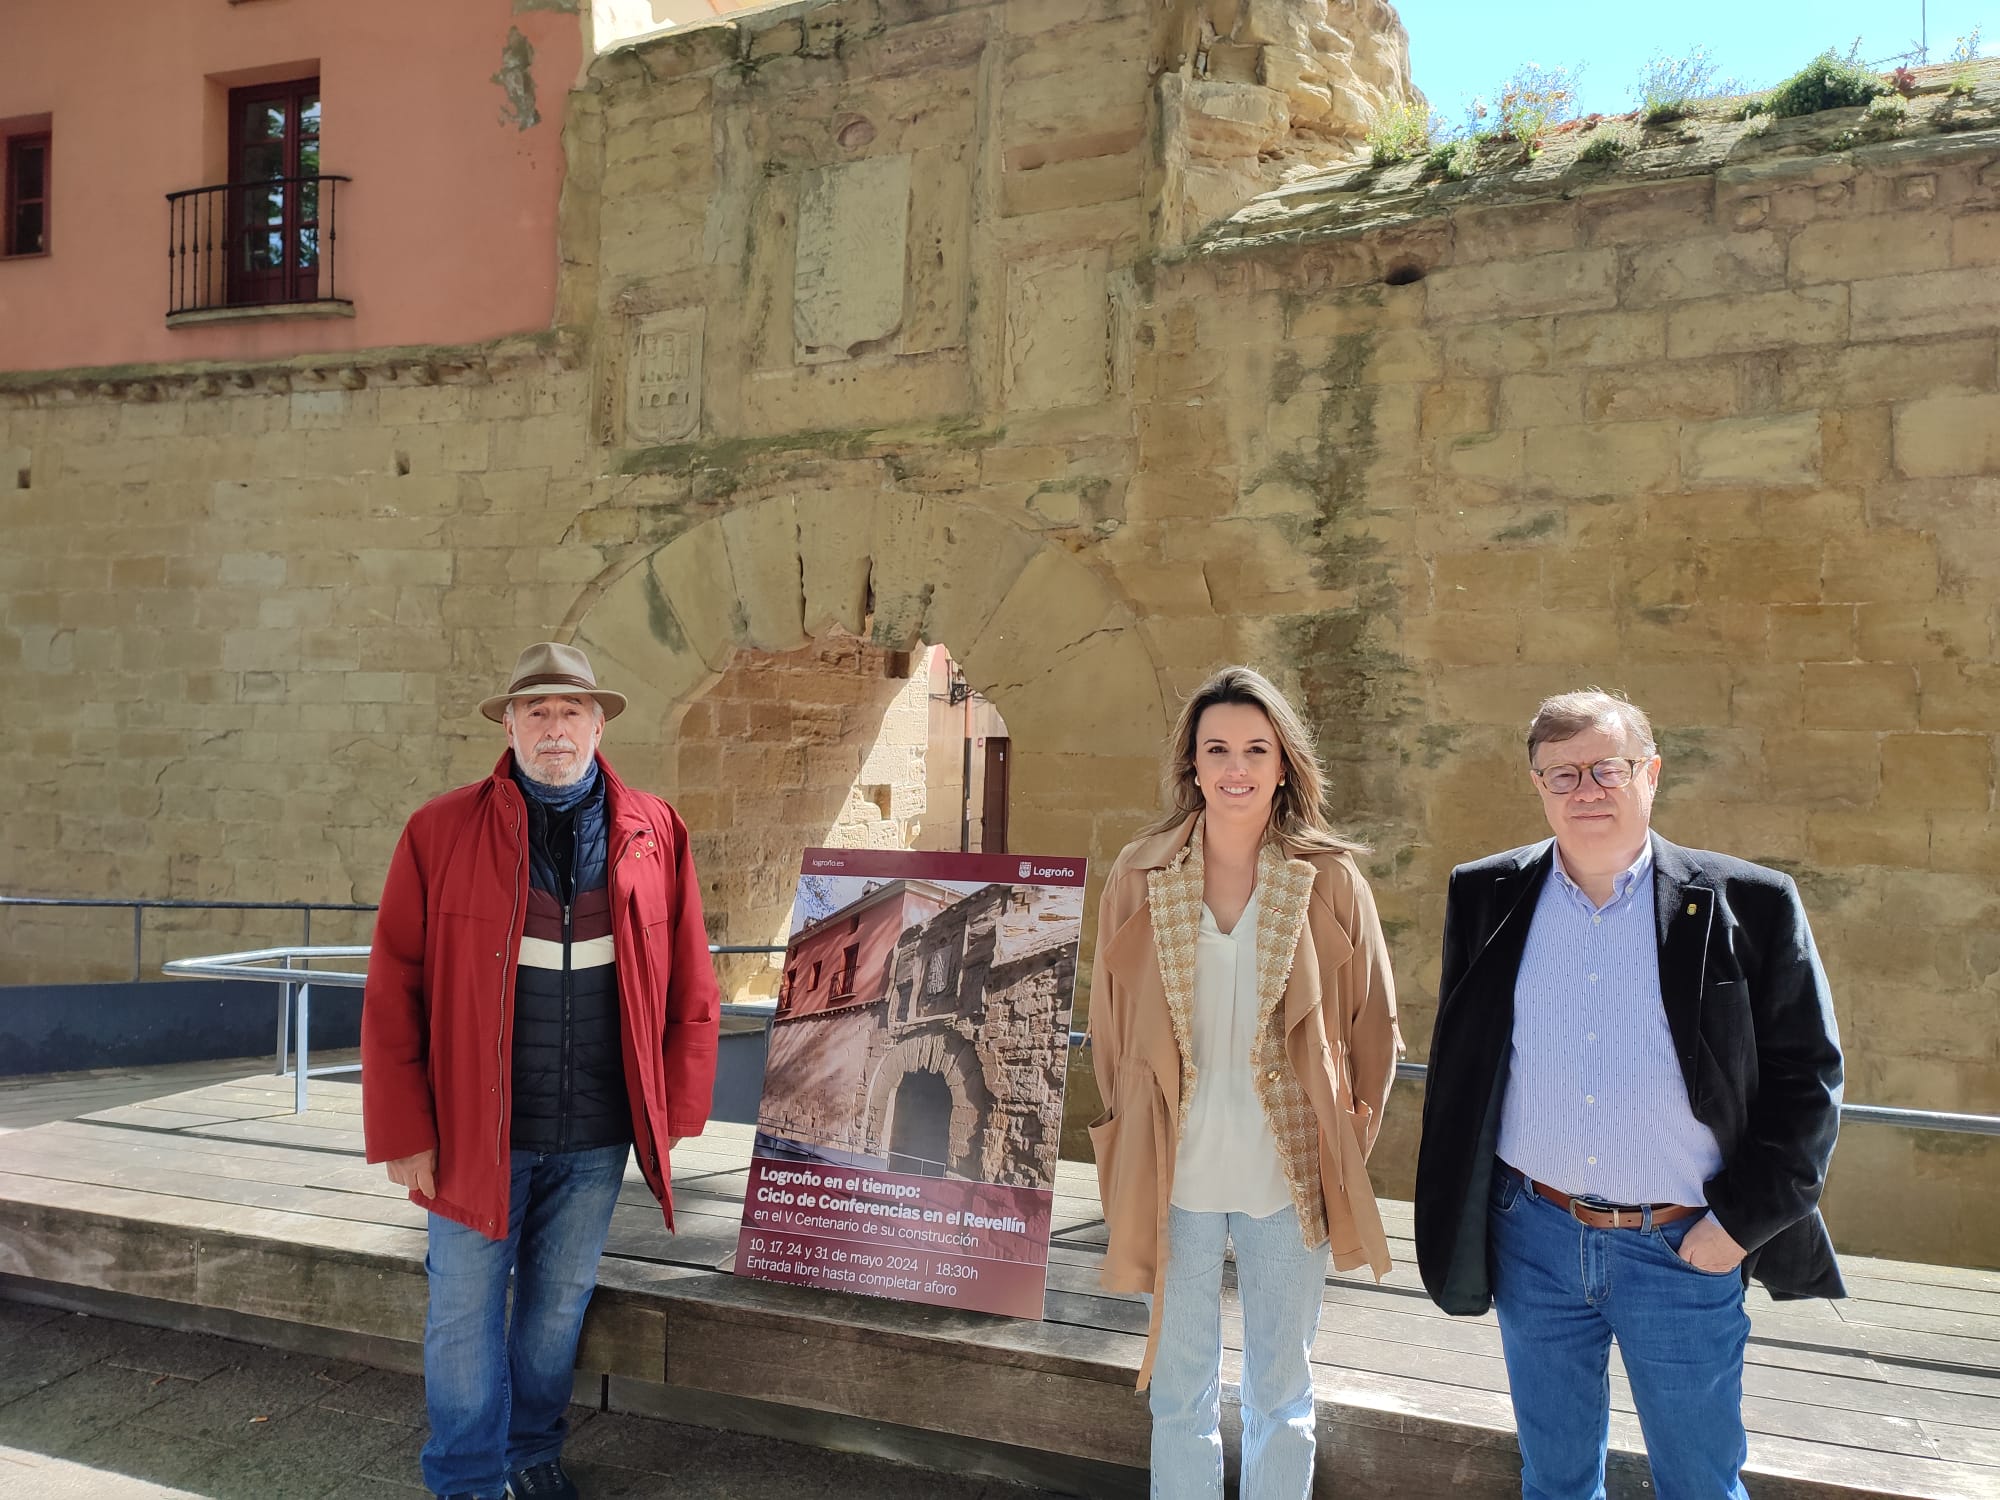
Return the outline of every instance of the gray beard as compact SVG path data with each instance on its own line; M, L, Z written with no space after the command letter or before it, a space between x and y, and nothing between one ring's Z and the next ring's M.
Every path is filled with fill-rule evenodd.
M575 785L587 775L593 763L593 757L581 758L572 772L557 779L537 774L517 751L514 758L516 766L523 776L539 785L559 789Z

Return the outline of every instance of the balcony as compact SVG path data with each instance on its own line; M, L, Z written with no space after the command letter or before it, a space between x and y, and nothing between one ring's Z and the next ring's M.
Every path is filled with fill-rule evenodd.
M276 317L353 316L353 301L339 294L336 259L338 188L351 179L338 175L280 177L202 187L169 194L169 327Z

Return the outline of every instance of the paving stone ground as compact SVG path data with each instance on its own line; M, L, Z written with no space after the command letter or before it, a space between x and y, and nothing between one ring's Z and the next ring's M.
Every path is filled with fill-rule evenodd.
M209 1335L174 1332L0 1301L0 1500L422 1500L418 1454L425 1437L420 1380L338 1359L273 1350ZM1045 1500L1049 1492L856 1455L576 1407L566 1461L586 1500Z

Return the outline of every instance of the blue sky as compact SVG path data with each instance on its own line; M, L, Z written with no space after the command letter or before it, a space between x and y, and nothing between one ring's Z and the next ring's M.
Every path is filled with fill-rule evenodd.
M1396 0L1410 37L1413 78L1437 111L1454 123L1462 121L1469 96L1494 94L1497 84L1523 63L1581 69L1580 112L1620 113L1633 107L1630 91L1648 57L1659 51L1678 56L1701 44L1710 48L1723 75L1738 77L1746 88L1769 87L1830 46L1843 53L1860 36L1862 58L1870 62L1914 49L1919 35L1921 0L1687 0L1672 5L1620 3L1616 0L1543 0L1533 5L1510 5L1491 0ZM1928 0L1928 37L1932 62L1943 62L1955 39L1985 21L1982 51L1990 56L2000 52L2000 7L1991 0Z

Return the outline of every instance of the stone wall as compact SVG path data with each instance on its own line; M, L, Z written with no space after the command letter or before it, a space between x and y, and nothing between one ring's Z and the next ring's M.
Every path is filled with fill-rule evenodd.
M1673 127L1602 168L1564 148L1451 185L1403 168L1238 179L1194 212L1176 179L1200 130L1172 97L1218 80L1196 42L1243 41L1243 8L1133 0L844 0L676 34L600 60L570 110L560 329L474 350L383 351L366 359L0 378L0 683L33 714L1 750L0 881L11 891L373 899L398 825L418 800L489 769L501 739L473 710L529 639L574 638L632 699L607 752L690 809L708 881L793 881L797 850L756 852L782 797L718 808L681 758L704 697L747 653L766 661L852 636L885 653L946 644L1012 736L1015 848L1088 855L1096 882L1155 805L1158 747L1177 697L1221 660L1257 661L1298 693L1322 739L1341 823L1368 838L1414 1049L1429 1035L1443 880L1451 864L1541 833L1518 736L1540 694L1588 680L1631 691L1665 731L1664 833L1782 864L1799 875L1835 985L1858 1101L2000 1111L1993 786L2000 385L2000 88L1884 128L1847 112L1771 128ZM1830 1212L1842 1245L1990 1262L2000 1215L1988 1142L1857 1128L1838 1157ZM1407 1191L1415 1091L1389 1106L1379 1183ZM17 969L73 956L71 938L6 946ZM1071 1146L1096 1106L1086 1067L1071 1065Z
M1350 175L1247 214L1162 271L1136 330L1141 474L1176 473L1181 492L1124 527L1105 550L1167 557L1197 536L1205 590L1243 645L1300 689L1329 759L1339 820L1377 843L1372 870L1396 951L1406 1036L1421 1050L1433 1017L1444 884L1453 863L1547 834L1524 770L1523 730L1540 695L1587 682L1625 690L1655 716L1665 763L1655 823L1667 837L1779 865L1798 877L1837 997L1852 1100L1956 1111L2000 1111L2000 840L1993 804L2000 711L2000 454L1994 447L2000 288L2000 157L1992 135L1947 134L1829 156L1817 152L1859 112L1759 134L1713 126L1674 146L1683 180L1603 177L1568 157L1523 167L1476 188L1426 190L1417 167ZM1838 1157L1828 1211L1842 1242L1942 1257L2000 1244L2000 1198L1991 1147L1965 1138L1857 1127ZM1416 1112L1392 1105L1384 1181L1405 1191ZM1961 127L1991 118L1947 102Z
M687 704L658 755L642 743L631 771L642 784L669 784L692 833L713 942L777 945L787 940L802 848L826 846L908 848L924 810L928 712L927 679L910 675L906 659L852 637L830 636L787 653L741 652L708 688ZM722 968L732 999L768 998L777 992L780 964L775 956L733 958Z
M877 999L780 1019L770 1029L765 1070L766 1082L758 1120L758 1129L796 1142L864 1157L872 1154L867 1132L869 1086L889 1041L885 1001Z

